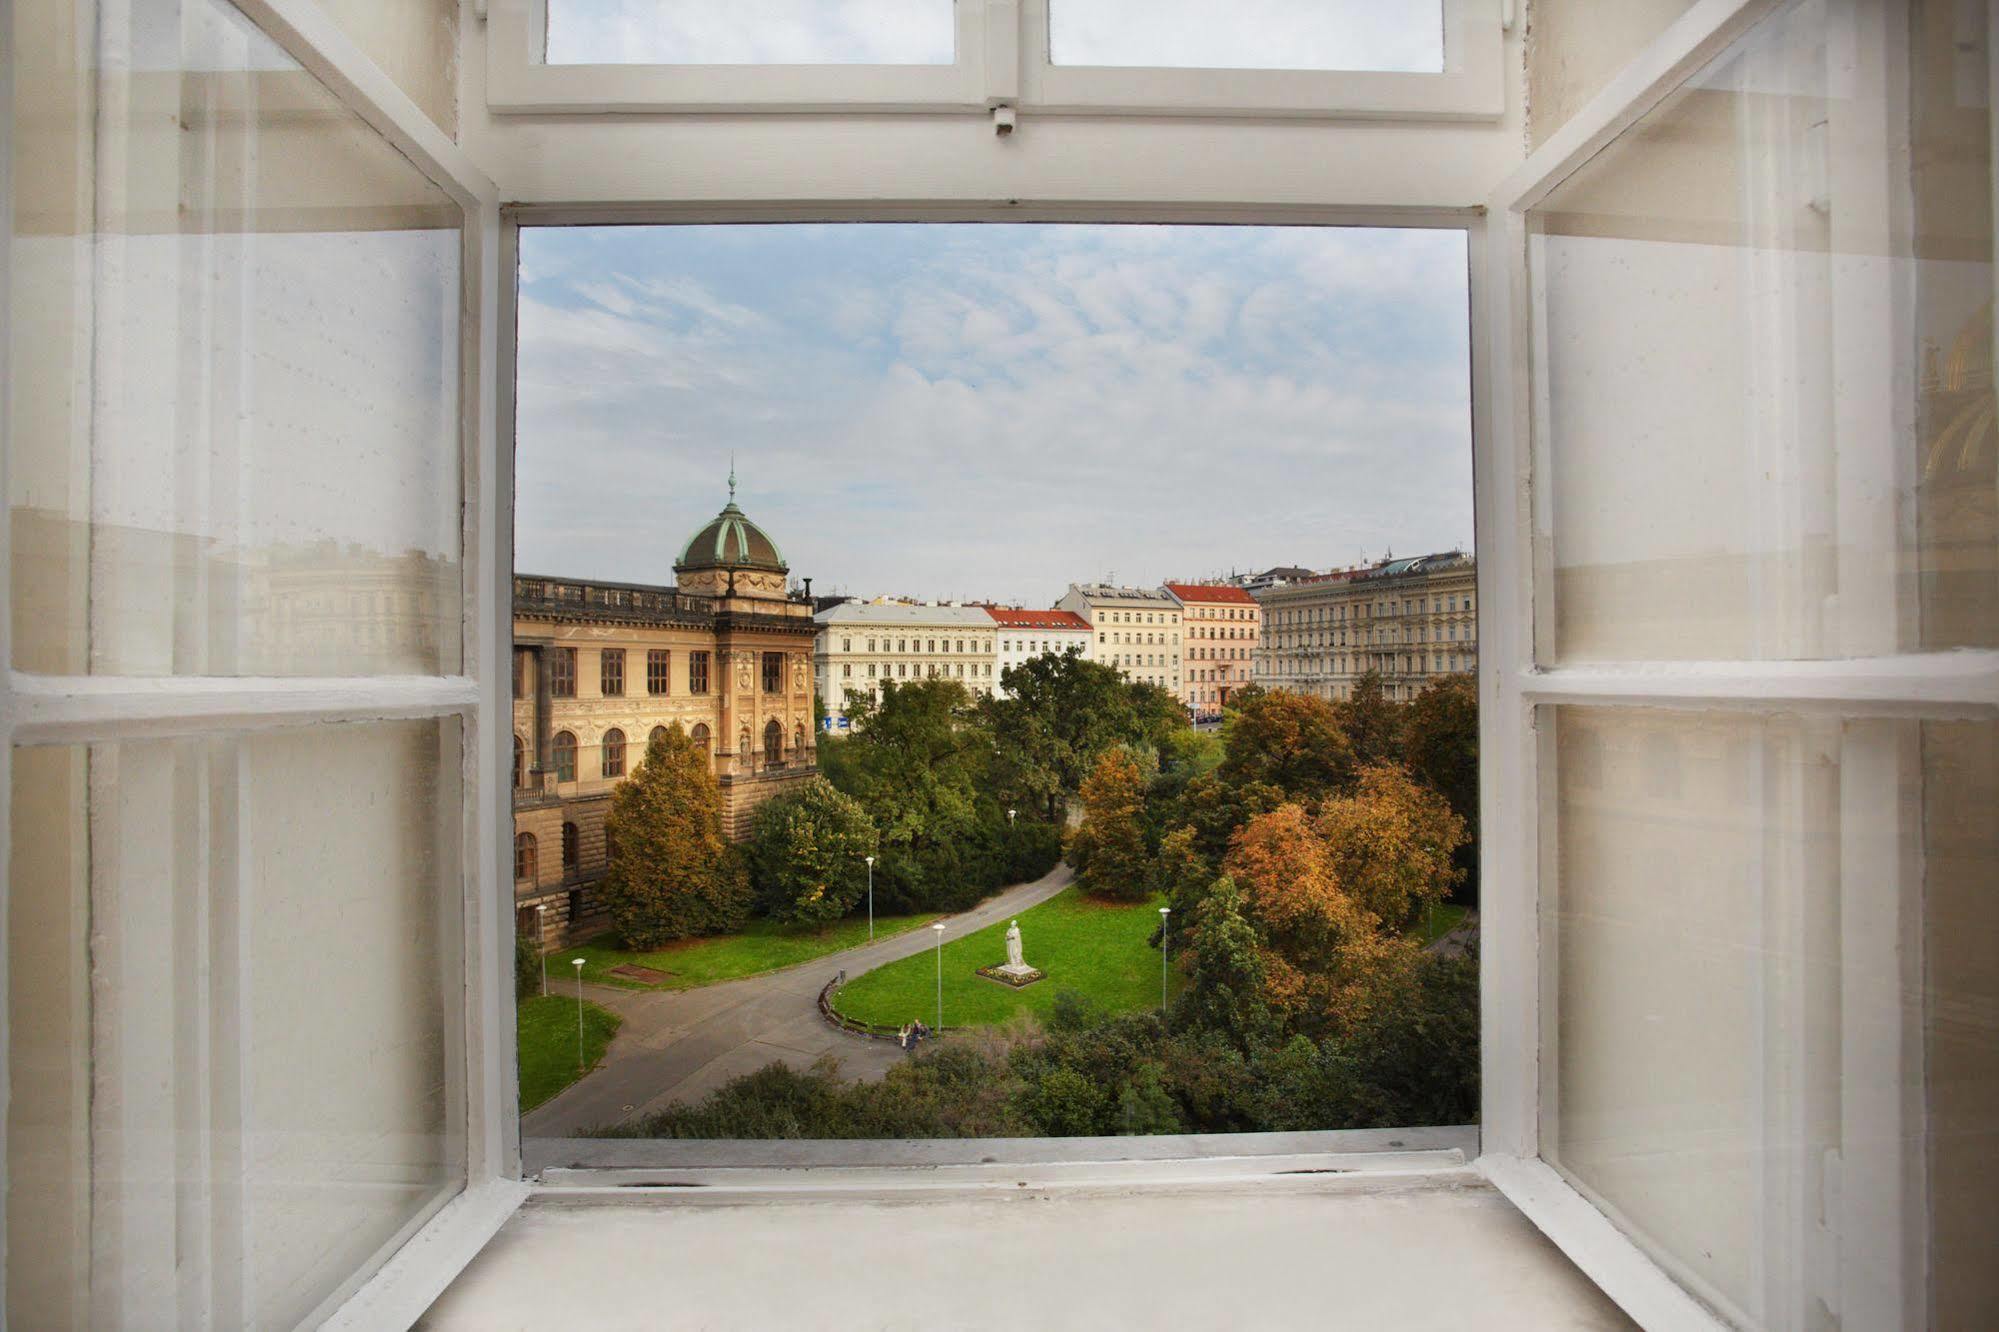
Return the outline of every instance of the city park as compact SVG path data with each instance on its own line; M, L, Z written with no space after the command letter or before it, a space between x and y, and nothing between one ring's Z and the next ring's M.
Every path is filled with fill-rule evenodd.
M1049 655L1009 671L1002 695L976 700L954 682L924 680L855 699L852 733L820 746L820 776L758 809L746 843L721 836L719 792L698 749L676 729L659 736L615 795L607 826L614 848L603 889L616 929L547 959L527 948L519 959L521 1106L562 1133L705 1137L882 1137L1204 1131L1463 1122L1476 1108L1476 954L1460 941L1475 876L1475 702L1469 679L1449 676L1406 705L1387 701L1374 680L1340 703L1288 692L1246 691L1217 732L1193 729L1171 695L1073 655ZM690 990L759 1014L817 1011L770 1038L767 1063L692 1078L662 1102L671 1062L600 1066L625 1014L642 1024ZM730 1035L754 1053L765 1038L748 1028ZM619 1049L662 1043L645 1030Z

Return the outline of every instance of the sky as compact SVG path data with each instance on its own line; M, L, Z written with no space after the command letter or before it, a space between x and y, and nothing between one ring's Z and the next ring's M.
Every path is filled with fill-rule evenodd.
M1142 585L1292 564L1319 568L1470 545L1472 514L1465 235L1458 231L1037 224L832 224L528 229L522 231L516 567L543 574L669 584L680 547L725 503L732 458L741 505L819 592L1053 604L1071 582L1109 580Z
M1443 63L1441 4L1406 0L1110 0L1050 0L1051 57L1056 64L1080 65L1441 71ZM550 0L547 57L551 63L836 63L949 64L955 56L952 0Z

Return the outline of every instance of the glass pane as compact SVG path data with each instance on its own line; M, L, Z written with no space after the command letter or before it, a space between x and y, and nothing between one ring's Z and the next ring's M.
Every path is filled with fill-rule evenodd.
M953 0L548 0L547 64L870 64L901 65L952 64L955 58L955 24Z
M102 6L100 41L76 33L70 0L26 0L16 7L16 112L9 323L14 666L35 672L176 675L450 673L460 667L459 336L461 209L232 8L216 0L119 0Z
M288 1327L306 1321L464 1184L461 1000L460 726L446 719L15 751L11 818L6 1286L8 1324L19 1327L160 1326Z
M1800 2L1769 20L1567 180L1533 214L1530 260L1536 282L1537 423L1548 460L1553 619L1540 627L1542 659L1832 658L1999 643L1999 438L1993 386L1992 177L1984 11L1975 7L1891 6L1867 19Z
M1243 0L1225 5L1195 0L1050 0L1051 61L1059 65L1200 68L1442 72L1444 55L1442 8L1438 0L1403 0L1387 5L1374 0Z
M1999 1220L1999 1054L1999 724L1853 720L1563 708L1554 714L1557 801L1544 852L1543 953L1549 988L1543 1029L1542 1154L1701 1295L1744 1326L1793 1329L1838 1326L1973 1326L1999 1297L1988 1249Z

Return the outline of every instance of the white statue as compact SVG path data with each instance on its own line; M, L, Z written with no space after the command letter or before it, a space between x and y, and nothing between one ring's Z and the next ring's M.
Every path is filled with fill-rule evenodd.
M1023 970L1027 968L1024 960L1021 933L1016 919L1011 924L1005 938L1008 968Z

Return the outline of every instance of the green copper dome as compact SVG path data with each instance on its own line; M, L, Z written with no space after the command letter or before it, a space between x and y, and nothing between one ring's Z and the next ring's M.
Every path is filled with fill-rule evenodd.
M746 568L786 573L788 566L775 542L743 513L734 500L735 480L732 468L730 479L730 500L723 510L688 541L675 564L676 572L713 568Z

